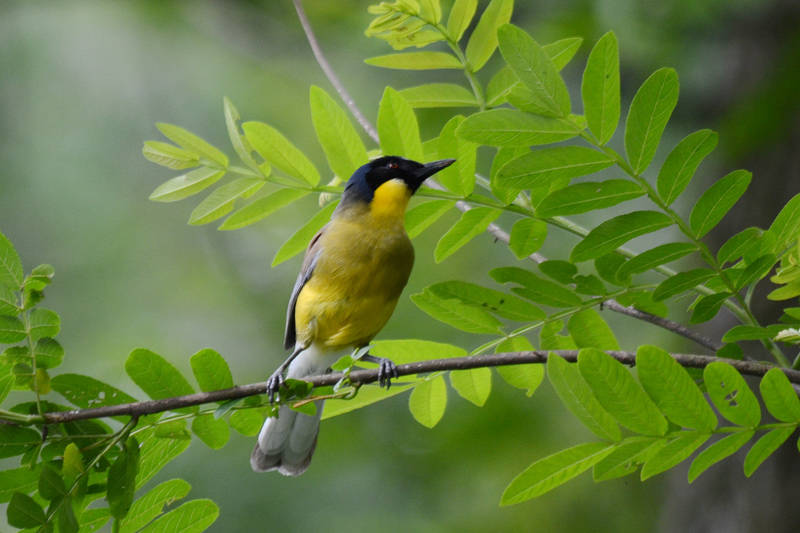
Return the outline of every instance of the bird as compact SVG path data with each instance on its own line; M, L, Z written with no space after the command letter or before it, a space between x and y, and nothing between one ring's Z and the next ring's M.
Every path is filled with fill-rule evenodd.
M272 404L287 378L299 379L323 373L342 356L367 346L388 321L409 278L414 260L414 249L404 227L405 212L411 197L427 178L454 163L455 159L444 159L424 164L397 156L384 156L371 161L357 169L346 183L341 199L330 220L310 241L287 307L284 348L293 352L267 380L267 396ZM316 413L312 415L298 412L285 405L280 405L276 415L265 419L250 459L252 469L257 472L275 471L287 476L298 476L308 469L316 445L323 405L323 400L315 400ZM358 360L378 363L379 383L389 388L391 377L398 377L393 361L366 353Z

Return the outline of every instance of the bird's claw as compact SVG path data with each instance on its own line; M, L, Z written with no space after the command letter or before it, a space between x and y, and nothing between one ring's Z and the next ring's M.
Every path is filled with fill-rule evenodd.
M268 396L269 403L274 403L275 397L285 382L284 376L281 368L269 377L266 383L266 392Z
M387 390L391 387L391 378L398 378L399 374L396 366L394 362L383 357L378 363L379 366L378 371L378 382L381 387L385 386Z

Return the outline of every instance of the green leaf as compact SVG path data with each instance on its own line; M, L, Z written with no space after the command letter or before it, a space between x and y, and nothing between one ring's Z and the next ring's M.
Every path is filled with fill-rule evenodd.
M434 200L418 204L407 211L405 217L405 224L407 233L412 239L419 235L455 205L455 202L451 200Z
M565 188L556 190L543 199L536 209L537 216L545 218L557 216L577 214L613 206L618 204L644 195L645 191L637 184L627 180L612 180L600 182L585 182L572 185Z
M694 381L687 371L664 350L655 346L640 346L637 352L636 365L640 382L647 393L664 415L671 421L679 426L706 432L715 430L718 423L717 418Z
M192 212L189 219L189 224L194 225L200 225L208 223L218 219L232 211L236 199L249 197L261 188L266 182L259 178L239 178L217 188L198 205Z
M51 387L74 405L83 409L137 402L135 398L112 386L87 376L69 373L54 376L50 382Z
M168 463L179 455L188 448L191 442L189 439L172 439L158 438L152 429L141 434L137 434L140 438L140 452L139 471L136 480L136 488L139 489L157 473Z
M722 265L728 262L733 261L743 256L746 251L756 243L756 239L762 234L762 229L755 227L749 227L734 235L727 240L720 248L717 253L717 261Z
M547 226L545 222L541 220L533 218L523 218L514 223L510 235L509 247L514 254L519 259L523 259L529 256L541 248L547 236Z
M228 425L225 420L214 418L213 414L207 414L196 417L192 422L192 432L200 438L206 445L215 450L223 448L228 441L230 435Z
M657 187L658 193L666 205L671 205L686 188L703 159L713 151L718 141L718 135L711 130L705 129L690 134L680 141L668 156L659 172L657 180Z
M617 441L623 438L620 429L613 417L601 406L591 389L579 372L577 365L572 365L559 356L551 353L548 357L547 368L547 375L557 394L567 408L571 412L598 437L608 440Z
M522 284L522 288L511 289L516 293L535 302L555 307L571 307L580 305L581 299L571 290L558 284L539 277L529 271L516 267L503 267L491 270L489 275L499 283L512 282Z
M574 350L578 348L569 334L560 336L560 332L565 328L562 320L552 320L543 324L540 333L540 347L544 350ZM577 372L577 367L574 367L575 372Z
M447 400L447 394L445 382L441 375L429 380L424 380L415 386L409 398L409 410L417 422L429 428L434 427L441 419L445 411Z
M732 328L723 335L722 342L731 343L746 340L755 340L772 339L786 326L780 325L774 325L766 327L740 325Z
M518 365L507 365L495 367L499 375L510 385L516 388L524 390L528 397L532 396L540 385L544 378L544 365L538 364L520 364ZM534 348L527 338L520 336L516 336L505 339L495 349L496 353L523 351L532 351Z
M118 521L126 516L133 502L136 486L135 482L139 467L139 444L135 438L131 437L124 443L123 451L109 468L108 475L108 492L107 497L111 514Z
M149 197L150 200L161 202L171 202L178 201L198 193L204 190L215 183L225 175L225 171L206 167L202 167L171 179L163 183L154 190Z
M457 135L470 141L492 146L524 146L550 144L576 137L580 132L579 128L568 120L534 115L511 109L495 109L487 111L476 113L466 118L457 131Z
M547 276L563 284L569 284L573 282L575 276L578 272L577 267L571 263L561 260L548 260L538 264L538 267L541 272Z
M0 316L0 343L4 343L9 344L18 342L26 338L27 334L24 324L18 319L14 317L4 316Z
M378 131L381 142L381 149L384 155L392 155L401 156L417 161L423 159L423 153L417 120L412 107L398 92L390 87L386 87L379 108L377 124Z
M578 358L578 367L582 376L586 381L599 402L618 422L635 432L647 435L660 436L666 433L668 425L666 420L638 383L634 379L628 369L612 357L597 349L585 348L580 351Z
M202 349L191 357L190 362L194 375L202 391L206 392L230 388L234 386L232 375L227 363L218 352L212 349Z
M596 348L602 350L619 350L620 348L613 332L604 320L596 310L588 308L572 315L567 324L567 328L570 334L579 348Z
M460 61L453 54L441 52L420 51L416 52L399 53L377 56L366 59L365 63L374 66L391 69L408 70L462 69L463 67Z
M467 370L455 370L450 372L450 381L452 386L458 393L461 397L479 407L483 406L490 395L491 389L491 370L488 368L476 368Z
M592 149L576 146L561 146L528 152L508 162L499 170L497 178L502 186L520 190L545 186L557 180L563 179L568 180L573 178L590 174L609 167L615 162L607 155Z
M556 68L559 72L567 65L581 46L583 39L579 37L572 37L559 40L543 46L545 52Z
M691 289L716 276L714 272L708 269L701 268L677 273L660 283L653 292L652 296L655 301L661 301Z
M38 468L20 467L22 468L8 469L0 471L0 503L4 503L9 502L15 492L19 492L25 494L33 492L38 486L39 472Z
M759 258L755 261L749 264L735 281L735 285L737 289L741 289L766 277L772 269L776 262L776 257L772 254L768 254Z
M303 226L294 233L280 248L273 259L271 266L275 266L293 257L299 253L305 250L311 240L314 236L330 219L331 215L338 204L338 201L330 203L321 209Z
M635 237L656 231L672 224L672 220L666 215L655 211L636 211L615 217L602 223L590 231L588 235L573 248L570 257L570 262L579 262L596 258L614 250Z
M363 142L345 112L328 93L316 86L312 86L310 90L310 100L312 119L317 136L325 154L330 167L336 175L343 179L347 179L362 165L368 161L366 149Z
M724 302L733 295L728 292L723 292L700 297L694 305L689 323L693 324L702 323L710 320L714 318L720 310Z
M690 216L690 225L696 237L701 238L718 224L746 190L749 185L752 175L749 171L738 170L730 173L716 182L702 195L695 205Z
M596 258L594 262L595 268L599 276L610 283L617 285L626 285L630 284L630 276L622 276L617 274L621 267L626 264L626 258L617 252L612 252ZM624 298L625 295L619 295Z
M465 88L459 85L447 83L432 83L404 89L399 91L400 95L414 108L466 107L477 107L478 103L473 94Z
M509 294L491 289L467 282L453 280L434 284L424 289L444 300L453 299L512 320L523 321L531 321L544 319L546 315L543 311L524 300Z
M284 188L276 191L269 195L258 199L236 211L223 222L219 227L220 230L232 230L241 228L250 225L263 219L280 209L306 196L310 192L305 190Z
M665 439L658 439L651 437L634 436L627 438L616 445L611 453L595 465L593 471L593 478L595 482L610 480L625 476L633 472L643 463L666 443Z
M234 411L229 418L230 426L239 433L246 436L254 436L258 434L264 422L265 416L264 409L255 409L242 409ZM328 414L328 409L327 407L324 414ZM360 391L359 396L363 393Z
M40 526L45 523L46 519L44 511L40 505L31 497L16 491L11 498L7 510L7 516L8 524L21 529Z
M507 205L513 202L519 194L518 190L512 189L504 186L498 180L499 170L509 161L529 151L529 148L522 146L518 147L502 147L498 149L492 161L492 165L490 171L490 185L492 193L502 202Z
M673 68L661 68L652 74L641 86L632 100L626 123L625 138L626 154L635 174L639 175L648 167L654 156L665 127L677 102L679 87L677 74Z
M661 265L674 261L691 253L697 251L696 245L692 243L686 243L678 242L661 245L643 252L631 259L621 266L617 272L617 277L624 279L630 275L645 272Z
M703 376L708 394L722 416L735 424L748 427L754 427L758 425L761 419L761 409L755 396L748 386L744 379L735 368L725 362L712 362L704 369Z
M6 285L0 284L0 315L12 316L16 316L21 312L21 308L19 306L17 292Z
M794 242L800 232L800 193L791 198L781 210L763 237L769 237L773 244L767 249L762 250L762 253L771 252L778 254L783 251L789 244Z
M301 151L276 129L264 123L251 121L242 124L242 128L249 143L264 159L287 174L312 186L316 186L320 180L319 172L305 154Z
M232 145L237 154L244 163L254 169L259 168L252 155L252 150L246 143L246 141L239 130L238 123L240 119L240 114L231 101L225 96L223 100L224 108L224 113L227 131Z
M501 211L497 209L486 207L477 207L464 212L461 217L442 237L437 244L434 254L435 259L438 264L461 248L478 235L484 232L489 225L500 216Z
M477 0L456 0L453 5L450 12L447 24L447 33L454 42L458 42L461 38L468 27L475 14L477 6Z
M764 376L761 380L759 387L765 405L772 416L783 422L800 422L800 401L793 387L782 370L777 368L771 368Z
M595 442L582 444L556 453L535 462L515 478L511 482L506 488L501 498L500 506L516 504L542 495L576 477L602 460L614 450L614 446L603 443Z
M387 340L373 341L370 345L370 353L376 356L390 359L397 364L404 364L428 359L462 357L466 356L467 352L462 348L450 344L413 339L404 339L400 340Z
M60 317L53 311L41 308L36 308L31 312L29 320L29 330L31 338L35 341L44 337L55 337L58 333L60 329Z
M677 465L686 459L705 442L711 437L710 433L693 431L686 431L680 433L677 437L671 440L644 463L641 473L641 480L643 481L667 470Z
M397 384L393 383L390 391L384 388L374 387L362 387L355 398L347 400L327 400L322 418L324 420L350 412L384 400L408 391L413 386L410 384ZM254 431L251 435L257 435L263 422L263 416Z
M584 111L589 128L601 144L606 144L613 136L618 124L620 115L620 75L619 56L617 39L614 33L610 31L603 35L594 46L587 60L587 64L583 74L581 89Z
M197 499L185 503L160 517L141 530L141 533L160 533L164 532L177 533L199 533L204 531L215 522L219 514L219 508L214 502L208 499Z
M541 114L556 117L565 117L569 115L571 105L568 91L564 82L555 66L541 46L523 30L511 24L506 24L497 29L497 36L503 57L523 84L529 89L537 108L541 109Z
M162 483L153 488L133 503L128 514L120 523L119 533L134 533L146 525L163 511L164 507L186 496L192 487L182 479L173 479Z
M501 332L502 323L481 308L466 304L455 298L442 298L427 289L420 293L413 294L410 299L423 311L438 320L463 331L474 333L480 333L497 334Z
M198 154L182 149L171 144L157 141L145 141L143 146L142 153L145 158L154 163L173 169L181 169L194 167L200 165Z
M20 289L23 283L24 275L22 264L18 254L10 240L0 232L0 284L5 285L14 290Z
M13 371L14 364L5 358L0 358L0 404L4 401L12 389L14 385L16 377Z
M110 519L110 511L106 508L92 508L83 511L80 515L78 527L79 527L78 531L81 533L92 533L101 529Z
M691 483L701 474L711 466L735 453L751 439L755 432L751 430L737 432L729 435L721 439L705 449L695 457L689 469L688 476L688 482Z
M157 438L168 439L174 439L187 440L191 439L191 435L186 427L186 420L182 419L175 420L163 421L155 427L155 435Z
M760 465L788 439L796 430L796 426L773 429L758 439L748 452L745 458L744 465L744 472L746 477L750 477Z
M510 20L513 9L513 0L492 0L484 11L477 25L471 35L466 48L466 60L472 71L476 72L482 68L493 54L498 44L498 29Z
M130 378L151 398L155 400L190 394L194 392L193 388L178 370L174 366L161 356L147 349L140 348L132 351L125 363L125 369ZM197 406L186 408L178 409L179 412L193 412L197 410Z
M38 484L38 490L40 495L47 500L54 500L67 495L67 490L59 472L51 466L47 464L42 467L39 477Z
M187 150L218 164L223 168L227 168L228 164L228 158L224 153L201 138L181 127L170 124L162 123L155 124L162 134L178 145Z
M469 196L473 191L475 184L475 171L478 145L460 138L455 135L456 128L463 122L464 116L456 115L445 124L439 136L439 159L455 159L455 163L437 173L437 180L448 189L459 196Z
M492 77L489 82L486 89L486 101L487 107L495 107L505 102L508 94L513 88L521 83L510 67L504 66L497 71Z

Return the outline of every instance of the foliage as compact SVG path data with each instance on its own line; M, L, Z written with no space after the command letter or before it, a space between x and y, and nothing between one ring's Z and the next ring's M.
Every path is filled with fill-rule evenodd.
M331 172L320 171L303 151L274 127L254 120L242 123L234 104L224 99L224 121L237 162L198 136L176 125L158 124L159 131L171 142L145 141L143 155L150 161L184 173L158 186L149 197L158 202L178 202L213 188L190 213L189 224L202 225L222 220L219 230L235 230L257 223L310 194L320 194L321 209L285 241L273 259L273 266L297 255L332 213L343 181L372 155L389 154L420 160L455 157L458 162L438 176L442 187L423 187L405 222L413 239L454 208L462 215L441 237L432 254L438 263L452 256L497 221L514 220L507 244L517 259L534 258L538 272L521 263L490 270L493 287L459 279L433 284L410 298L423 311L444 324L481 337L471 354L532 350L531 336L536 329L541 350L580 350L575 365L551 353L546 368L548 379L566 407L600 440L567 448L534 462L510 482L499 503L508 505L538 497L591 468L597 482L640 472L642 481L672 468L713 440L692 459L689 482L758 436L743 462L747 477L798 429L800 399L781 368L770 369L759 383L761 401L775 421L762 423L761 404L737 369L721 361L705 366L701 383L660 347L641 345L636 354L637 378L607 351L620 350L615 335L595 308L610 299L664 317L667 301L693 296L691 323L708 323L725 307L741 322L725 333L719 357L741 356L740 342L756 339L779 367L793 367L777 342L800 344L800 307L786 307L780 324L762 325L751 311L752 291L778 265L769 299L785 302L800 295L800 194L788 202L767 230L751 227L729 238L715 255L703 241L748 189L751 173L736 169L709 186L686 216L672 208L718 140L710 129L689 134L672 149L659 170L649 170L679 96L678 74L670 68L655 70L633 95L622 134L618 39L611 31L590 50L581 82L582 115L577 114L560 71L574 58L583 41L573 37L542 45L511 21L512 0L492 0L474 24L477 0L456 0L446 18L437 0L398 0L369 7L375 17L366 32L401 50L439 45L448 49L404 51L367 59L369 65L403 70L463 70L467 84L433 83L400 89L385 88L378 111L379 146L368 150L344 109L323 88L310 88L311 118ZM0 403L14 390L31 392L31 400L0 410L0 458L18 457L19 466L0 473L0 502L8 502L8 524L45 531L95 531L112 519L116 531L203 531L220 512L212 501L200 499L170 507L189 493L189 484L177 478L149 487L148 482L196 437L213 450L226 446L231 429L251 437L275 408L259 397L136 417L42 425L42 414L73 409L42 398L55 392L79 410L128 403L136 399L87 375L53 373L63 360L57 313L39 306L55 272L49 264L36 267L27 274L13 245L0 233L0 343L8 345L0 356ZM445 371L405 379L389 391L351 386L345 379L334 387L315 389L293 382L281 401L306 410L314 397L330 398L323 417L330 418L410 390L409 411L422 426L435 427L448 406ZM151 400L195 393L195 387L164 356L139 348L124 363L127 374ZM468 355L462 347L407 338L373 343L370 353L402 363ZM208 348L190 357L194 378L202 392L230 388L235 384L225 359ZM493 390L493 370L480 368L449 372L450 387L471 404L483 406ZM542 364L498 367L502 380L532 396L545 377ZM457 108L434 139L422 139L415 113L420 108ZM553 229L579 238L566 259L544 260L536 254ZM661 230L680 232L680 239L637 252L626 247L630 240L659 232L659 242L671 239ZM565 217L600 210L603 221L590 230ZM504 64L482 83L479 74L498 48ZM667 265L688 256L704 262L700 268L674 269ZM639 198L649 201L648 208L624 209L625 202ZM491 163L478 157L481 146L494 149ZM625 156L609 145L621 134ZM475 171L483 166L491 169L487 178ZM721 426L714 408L729 424Z

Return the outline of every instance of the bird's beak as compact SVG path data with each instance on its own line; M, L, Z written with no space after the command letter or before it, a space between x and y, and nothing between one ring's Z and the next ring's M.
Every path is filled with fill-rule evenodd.
M454 163L456 159L444 159L424 164L422 168L418 169L415 173L415 177L418 179L418 183L421 184L424 180Z

